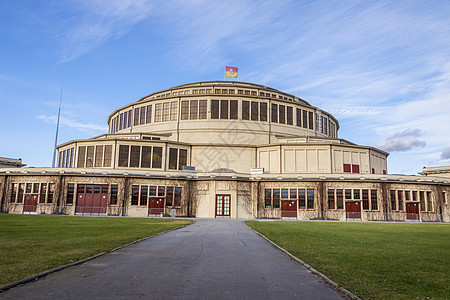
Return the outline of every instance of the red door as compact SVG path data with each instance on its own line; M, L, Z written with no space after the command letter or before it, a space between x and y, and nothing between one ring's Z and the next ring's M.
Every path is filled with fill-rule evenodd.
M150 198L149 201L149 215L157 215L161 216L163 215L164 207L164 199L160 198Z
M89 215L92 211L93 203L93 185L86 185L84 209L84 213L88 213Z
M419 204L417 203L406 203L406 212L407 220L419 220Z
M216 217L230 217L230 203L231 195L216 195Z
M37 203L38 199L37 195L26 194L25 196L24 203L23 212L26 213L35 213L37 208Z
M361 220L361 206L360 201L354 201L350 202L345 202L346 214L346 219L349 220Z
M297 218L297 201L295 200L284 200L286 201L281 201L282 205L282 218Z

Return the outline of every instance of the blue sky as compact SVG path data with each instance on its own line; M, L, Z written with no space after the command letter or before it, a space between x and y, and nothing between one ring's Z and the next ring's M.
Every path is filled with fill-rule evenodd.
M358 144L378 147L389 152L388 173L416 174L425 166L450 165L450 1L233 1L184 1L108 0L26 1L0 1L0 70L1 132L0 157L21 158L29 166L51 166L61 84L64 82L59 143L75 139L89 138L107 132L107 116L116 109L153 92L190 82L224 79L224 65L239 67L238 80L263 84L296 95L333 114L340 122L339 136Z

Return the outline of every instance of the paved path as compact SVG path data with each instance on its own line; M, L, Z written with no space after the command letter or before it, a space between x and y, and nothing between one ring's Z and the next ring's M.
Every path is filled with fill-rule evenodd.
M315 276L264 240L247 227L241 220L198 220L193 225L161 235L116 251L80 265L57 272L31 283L25 284L0 293L1 299L171 299L175 298L188 299L341 299L340 295L322 282Z

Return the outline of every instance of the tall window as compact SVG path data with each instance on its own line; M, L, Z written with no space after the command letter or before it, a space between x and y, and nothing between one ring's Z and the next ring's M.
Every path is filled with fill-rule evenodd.
M328 189L328 209L335 209L335 194L334 189Z
M207 100L200 100L199 103L199 119L207 119Z
M146 123L151 123L152 115L152 105L148 105L147 107L146 118Z
M374 210L378 210L377 192L377 190L371 190L371 209Z
M131 205L138 205L139 199L139 185L132 185L132 192Z
M249 120L249 114L250 110L249 101L242 101L242 120Z
M120 116L119 130L122 130L123 128L123 113L121 113Z
M157 103L156 105L155 103L155 122L161 122L162 109L162 105L161 103Z
M173 206L174 187L168 186L166 189L166 200L165 205L168 206Z
M307 117L308 113L306 110L303 110L303 117L302 115L303 123L303 128L307 128L308 127L307 124L308 126L308 121Z
M94 146L87 146L87 152L86 163L86 167L93 167L94 153Z
M95 167L102 167L103 151L103 146L101 145L97 145L95 148Z
M79 146L78 149L78 159L77 164L78 168L84 168L85 166L85 157L86 147L84 146Z
M272 104L271 107L271 122L278 123L278 105L276 104Z
M362 192L362 202L363 210L369 210L369 196L368 191L367 189L363 189Z
M170 104L169 102L165 102L164 104L163 102L163 107L162 120L163 122L168 121L169 121L170 113Z
M150 168L151 158L151 146L142 146L141 155L141 168Z
M219 119L219 100L211 100L211 119Z
M314 120L313 116L313 112L308 112L309 125L309 129L313 129L313 120Z
M267 103L263 102L260 102L260 121L266 122L267 120Z
M307 208L310 209L314 209L314 189L307 189Z
M341 189L337 189L336 191L337 209L343 209L343 190Z
M111 205L116 205L118 200L118 185L113 185L115 184L111 185L110 202Z
M426 192L427 196L427 211L433 211L432 200L432 195L431 191L428 191Z
M148 186L143 185L141 186L140 197L140 201L139 205L144 206L148 205L147 204L148 194Z
M271 196L272 190L270 189L265 189L265 208L270 208L271 206L272 194Z
M177 168L177 163L178 149L172 148L170 148L169 151L169 169L174 170L178 169Z
M152 165L152 168L161 168L162 166L162 147L153 147Z
M170 102L170 121L175 121L177 120L178 108L178 103L177 101L174 101Z
M41 183L41 186L39 198L39 203L44 203L46 202L47 188L47 183ZM73 203L73 188L73 184L69 184L68 187L68 191L67 202L68 204ZM71 186L69 185L72 185L72 199L68 199L70 198L70 192ZM72 202L70 202L71 200Z
M286 116L285 107L284 105L280 105L278 106L279 112L279 122L280 124L284 124L286 123L285 116Z
M126 111L124 114L124 123L123 127L125 130L128 126L127 127L128 123L128 114Z
M119 167L128 167L129 148L129 146L127 145L119 145L119 158L118 163Z
M178 169L181 170L183 169L184 168L182 167L187 165L187 150L183 149L180 149L179 152L179 158Z
M180 206L181 204L182 191L182 187L176 187L175 190L174 202L174 206Z
M191 100L190 103L190 119L193 120L197 119L198 117L198 100Z
M181 102L181 120L188 120L189 118L189 102L188 100L184 100L182 101Z
M67 190L67 194L66 203L69 204L73 204L74 197L75 185L76 184L70 183L69 182ZM42 188L44 184L41 184L41 196L42 194ZM45 197L45 191L44 193L44 199ZM45 185L46 187L46 184Z
M230 100L230 119L238 119L238 100Z
M220 119L228 119L228 100L220 100Z
M104 159L103 166L106 167L111 167L112 148L112 145L105 145L104 154Z
M135 108L134 113L134 124L133 122L134 126L140 125L139 124L139 113L140 109L139 108Z
M305 209L306 207L306 198L305 189L298 189L299 208L300 209Z
M251 104L251 120L256 121L258 121L259 114L258 107L258 102L256 102L252 101Z
M293 108L289 106L287 108L287 122L285 122L289 125L293 125Z
M297 108L296 109L296 126L300 127L302 126L301 117L301 109Z
M11 186L11 195L10 202L12 203L16 202L17 192L17 185L16 183L12 183Z
M48 186L48 192L47 199L47 203L53 203L54 194L54 190L55 184L53 183L49 183Z
M273 192L273 208L279 208L280 206L280 189L274 189Z
M397 211L396 198L396 192L395 190L391 190L390 193L391 206L391 210L395 211L396 209Z
M140 146L131 146L130 164L130 167L137 168L139 167L140 151Z

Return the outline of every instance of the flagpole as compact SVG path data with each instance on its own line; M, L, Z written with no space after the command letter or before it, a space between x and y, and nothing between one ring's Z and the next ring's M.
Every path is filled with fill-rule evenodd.
M57 150L56 148L57 146L57 142L59 129L60 119L60 115L62 99L63 87L63 79L62 81L60 95L59 107L57 121L57 125L55 137L55 142L53 155L52 166L54 169L55 167L56 154Z

